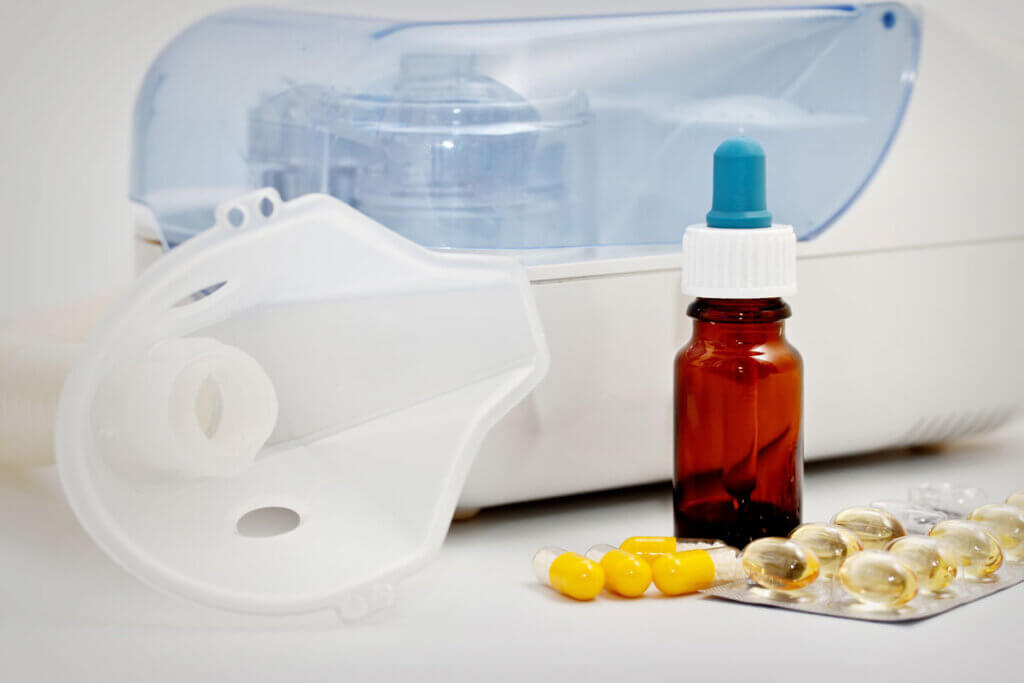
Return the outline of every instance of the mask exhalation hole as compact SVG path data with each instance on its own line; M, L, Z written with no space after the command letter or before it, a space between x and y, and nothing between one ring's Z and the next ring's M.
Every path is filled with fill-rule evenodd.
M298 513L290 508L275 506L270 506L253 509L241 516L237 522L237 530L240 535L251 538L264 538L282 535L291 531L298 527L301 519Z

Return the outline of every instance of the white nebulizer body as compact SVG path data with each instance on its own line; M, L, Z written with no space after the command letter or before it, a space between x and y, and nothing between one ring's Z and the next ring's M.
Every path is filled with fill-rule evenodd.
M786 333L806 358L804 455L812 459L939 441L994 428L1019 412L1024 375L998 359L1013 356L1024 318L1008 316L1024 246L1024 226L1003 219L1016 210L1013 159L1005 150L1023 144L1019 51L980 44L970 33L978 15L928 6L919 14L898 3L467 22L406 22L257 9L216 14L179 36L155 62L137 103L132 198L138 209L140 243L173 248L212 224L212 206L249 189L274 186L285 200L313 192L331 194L411 240L434 249L484 251L514 257L525 266L552 355L547 378L487 436L459 502L467 508L666 480L671 477L672 383L668 367L690 328L680 284L678 248L685 226L701 221L711 196L710 154L723 139L740 134L759 140L766 152L772 212L796 232L799 293L789 303L800 312ZM1004 329L986 354L976 354L972 328ZM970 311L971 325L949 325L951 311ZM986 102L986 126L979 126L976 102ZM965 150L987 164L964 164Z

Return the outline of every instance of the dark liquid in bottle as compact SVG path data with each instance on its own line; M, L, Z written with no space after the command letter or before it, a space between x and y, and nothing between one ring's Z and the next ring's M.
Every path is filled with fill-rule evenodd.
M675 366L675 463L674 496L675 533L677 537L718 538L741 548L756 537L786 535L801 522L802 477L802 362L798 353L784 338L784 321L791 311L781 298L748 300L697 299L687 311L695 319L693 337L677 356Z

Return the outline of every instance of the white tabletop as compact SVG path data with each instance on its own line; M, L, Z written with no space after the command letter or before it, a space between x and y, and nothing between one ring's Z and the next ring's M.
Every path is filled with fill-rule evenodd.
M398 587L395 607L354 624L339 624L326 615L288 619L252 618L206 609L150 589L117 567L83 534L64 501L53 469L0 471L0 681L287 681L382 680L409 681L648 680L661 674L667 680L810 680L995 681L1019 679L1024 648L1024 584L923 622L896 625L861 622L737 604L699 596L670 599L650 595L636 602L603 597L591 603L574 603L535 583L529 561L536 548L552 543L582 551L596 542L617 543L630 535L671 533L670 491L665 485L486 510L473 520L455 523L437 561ZM994 500L1024 486L1024 422L1002 432L928 453L887 453L807 465L805 519L823 519L844 506L904 496L908 486L926 481L951 481L985 488Z

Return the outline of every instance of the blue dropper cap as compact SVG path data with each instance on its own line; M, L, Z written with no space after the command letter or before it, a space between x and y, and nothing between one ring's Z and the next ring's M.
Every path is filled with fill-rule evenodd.
M766 189L765 155L761 146L750 138L739 136L730 138L720 144L714 153L713 196L712 208L706 217L706 226L718 228L756 228L771 227L772 217L766 206Z

